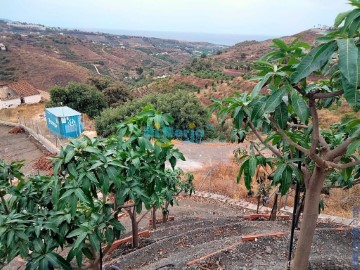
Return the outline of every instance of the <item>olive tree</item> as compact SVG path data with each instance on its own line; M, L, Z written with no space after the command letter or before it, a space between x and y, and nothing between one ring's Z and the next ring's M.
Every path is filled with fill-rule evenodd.
M266 55L253 65L258 72L258 77L254 78L259 81L251 93L244 93L222 100L214 100L213 109L218 111L219 118L232 117L234 124L234 134L242 138L251 131L257 138L259 144L272 153L271 157L261 155L262 151L255 150L243 157L239 173L238 182L243 175L247 188L251 189L251 182L257 166L273 165L274 170L272 184L280 187L281 193L285 194L295 179L305 184L306 192L305 203L300 233L295 255L291 265L292 269L308 270L308 263L319 210L320 194L326 182L351 186L359 170L360 120L351 118L344 122L338 123L328 130L320 128L319 109L340 106L342 102L347 102L357 111L360 107L359 87L360 83L359 63L360 55L359 51L360 1L354 0L350 2L355 8L351 11L339 14L335 21L335 29L325 35L318 38L316 46L309 50L307 44L294 40L290 45L278 39L274 40L274 51ZM265 87L269 94L261 94L260 90ZM301 161L301 169L297 166Z

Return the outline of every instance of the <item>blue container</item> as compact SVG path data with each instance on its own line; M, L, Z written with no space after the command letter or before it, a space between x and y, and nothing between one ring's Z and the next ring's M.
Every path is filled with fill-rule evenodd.
M45 112L47 124L50 131L60 138L72 138L79 137L84 130L81 115L80 113L70 108L70 107L65 106L63 107L46 108Z

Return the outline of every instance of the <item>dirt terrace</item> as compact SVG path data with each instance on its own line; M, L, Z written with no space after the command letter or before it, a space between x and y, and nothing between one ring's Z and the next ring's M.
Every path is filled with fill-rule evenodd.
M208 199L192 197L194 198L182 198L179 206L171 209L171 215L175 215L175 221L159 225L157 230L153 231L150 238L141 240L143 247L132 252L129 245L122 246L107 257L104 269L111 270L113 265L123 270L181 270L199 269L206 270L235 270L286 269L291 221L244 221L244 215L249 211ZM319 222L313 243L310 269L352 269L352 234L350 226L340 230L337 225ZM251 234L265 233L268 232L285 232L284 237L264 237L251 242L242 242L241 236ZM189 262L217 251L225 249L217 254L192 265L188 265ZM226 248L235 244L232 249ZM143 229L148 226L143 224ZM295 238L299 235L297 231Z
M35 161L39 159L43 154L43 152L40 148L35 142L29 135L25 133L17 134L10 134L11 127L3 126L0 125L0 159L3 159L9 162L12 161L24 160L25 162L22 172L26 174L36 174L37 170L33 169L33 165Z

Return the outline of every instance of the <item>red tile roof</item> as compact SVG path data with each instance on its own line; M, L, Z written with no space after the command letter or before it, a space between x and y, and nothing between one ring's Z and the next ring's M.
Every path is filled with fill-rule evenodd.
M21 81L17 82L9 83L8 86L11 89L21 96L24 97L36 95L40 95L40 92L26 81Z

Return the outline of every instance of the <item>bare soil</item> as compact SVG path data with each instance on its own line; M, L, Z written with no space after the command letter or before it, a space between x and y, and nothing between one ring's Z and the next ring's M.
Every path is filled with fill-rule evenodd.
M291 221L244 221L244 215L249 211L210 200L197 198L188 198L182 197L180 201L180 206L171 209L171 215L175 215L175 221L164 224L160 224L156 230L152 232L150 239L143 239L142 248L132 251L130 245L125 245L116 250L105 259L105 269L110 270L112 266L116 266L123 270L189 269L224 269L228 270L249 269L286 269ZM319 223L315 235L309 269L352 269L352 237L351 228L347 227L342 230L336 230L337 225L326 223ZM257 241L247 242L241 242L241 235L264 233L267 232L284 232L286 236L258 238ZM234 244L240 244L233 248L219 253L189 267L187 263ZM141 227L146 228L148 224L144 222Z
M29 135L25 133L11 134L9 132L13 127L0 126L0 159L3 159L9 162L12 161L17 161L24 160L24 166L21 171L26 174L30 174L45 173L33 168L33 165L46 151L41 148Z

